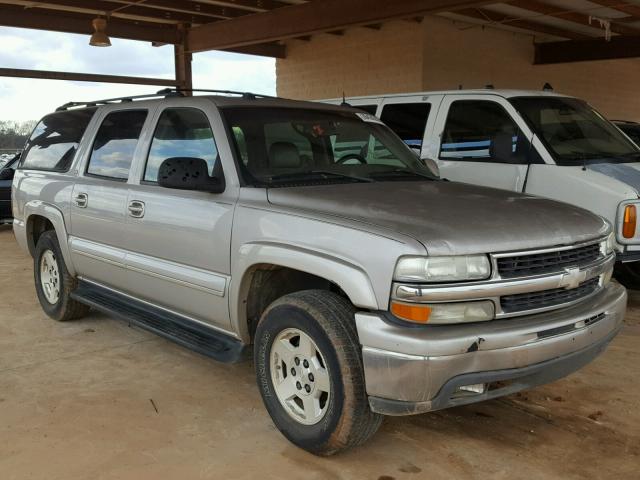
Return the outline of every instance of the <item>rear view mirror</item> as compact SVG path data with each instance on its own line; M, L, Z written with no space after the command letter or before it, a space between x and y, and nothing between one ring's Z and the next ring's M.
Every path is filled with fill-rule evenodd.
M0 170L0 180L11 180L15 177L15 172L16 171L11 168L7 168L3 170Z
M206 191L213 193L222 193L225 188L224 178L218 178L209 176L208 171L208 164L204 159L188 157L175 157L164 160L160 166L158 174L158 184L163 187L168 188L184 190Z

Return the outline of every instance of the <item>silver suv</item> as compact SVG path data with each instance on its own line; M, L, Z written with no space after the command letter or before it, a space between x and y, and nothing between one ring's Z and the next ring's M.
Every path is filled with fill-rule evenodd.
M610 225L600 217L579 208L516 193L438 180L410 149L374 116L355 109L242 94L187 96L175 91L159 92L158 98L126 98L63 106L39 122L27 144L13 183L14 230L19 243L33 255L37 295L46 314L60 322L82 317L91 307L118 316L220 361L233 362L253 355L260 392L274 423L291 442L315 454L328 455L364 442L376 432L384 415L410 415L489 399L564 377L595 358L620 329L626 306L626 290L610 280L614 262Z

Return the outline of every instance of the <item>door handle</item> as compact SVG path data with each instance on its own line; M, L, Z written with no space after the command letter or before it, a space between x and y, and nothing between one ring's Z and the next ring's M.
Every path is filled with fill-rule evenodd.
M141 201L134 200L129 202L128 209L130 216L136 218L140 218L144 217L145 209L145 204Z
M75 205L79 208L86 208L88 204L88 195L85 193L79 193L74 197L74 201Z

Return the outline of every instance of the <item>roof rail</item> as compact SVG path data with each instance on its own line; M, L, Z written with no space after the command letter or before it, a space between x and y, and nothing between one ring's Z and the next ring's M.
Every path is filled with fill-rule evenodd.
M68 102L55 109L58 111L68 110L70 108L83 106L88 107L117 103L123 103L130 102L134 100L138 100L158 97L177 96L177 92L173 92L171 96L165 91L170 89L165 89L152 94L145 94L132 96L120 97L84 102Z
M241 96L246 99L267 98L277 98L277 97L261 94L250 92L245 92L229 90L213 89L197 89L189 88L170 87L159 91L158 94L162 93L166 95L175 94L180 94L183 92L197 92L214 93L230 95L237 95Z
M185 96L183 92L199 92L216 93L230 95L239 95L246 99L267 98L277 98L271 96L253 93L228 90L206 89L189 89L173 87L160 90L155 93L113 98L83 102L68 102L56 108L56 111L64 111L74 107L91 107L110 104L130 102L134 100L150 99L160 97L168 98L169 97L181 97Z

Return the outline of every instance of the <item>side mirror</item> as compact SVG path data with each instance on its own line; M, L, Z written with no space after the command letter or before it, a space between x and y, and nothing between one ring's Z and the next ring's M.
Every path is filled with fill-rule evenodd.
M422 158L421 160L424 164L435 177L440 178L440 174L439 167L437 163L434 159L430 158Z
M13 180L16 171L11 168L5 168L7 169L0 170L0 180Z
M210 177L208 174L208 167L207 163L204 159L188 157L173 157L163 161L160 166L158 176L158 184L163 187L168 188L186 190L206 191L213 193L222 193L225 188L224 178Z

